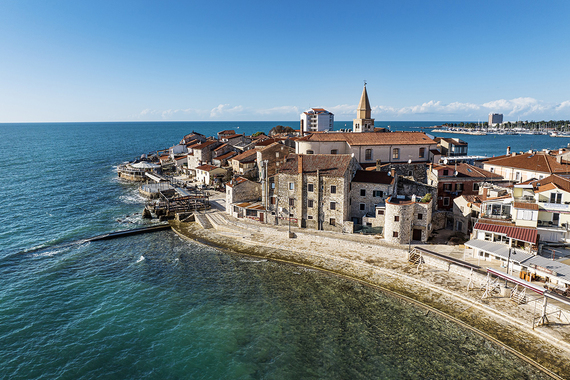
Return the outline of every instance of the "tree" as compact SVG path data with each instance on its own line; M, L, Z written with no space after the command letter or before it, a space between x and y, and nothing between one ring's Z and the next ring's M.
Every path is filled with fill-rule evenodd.
M254 132L256 133L252 134L252 137L256 137L261 135L265 135L265 133L261 131L257 131L259 132Z

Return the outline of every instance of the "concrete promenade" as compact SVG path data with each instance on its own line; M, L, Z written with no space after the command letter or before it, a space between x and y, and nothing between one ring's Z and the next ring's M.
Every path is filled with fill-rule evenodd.
M262 257L307 266L345 276L397 293L434 308L496 339L565 378L570 378L570 313L549 316L551 324L532 329L533 321L540 311L541 300L519 306L510 299L496 295L482 300L483 275L473 276L474 289L468 291L469 277L465 272L452 271L436 262L429 262L419 268L407 262L407 246L394 246L372 236L347 234L291 228L295 238L289 238L289 225L272 226L249 220L232 218L225 213L225 200L221 193L213 193L210 200L214 208L202 213L208 220L212 228L202 228L194 223L171 222L173 229L181 236L231 250L238 253ZM425 245L426 249L484 266L489 262L477 263L477 259L463 258L463 246Z

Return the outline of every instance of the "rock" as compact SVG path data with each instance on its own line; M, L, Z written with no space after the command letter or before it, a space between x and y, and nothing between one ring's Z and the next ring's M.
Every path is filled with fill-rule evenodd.
M145 219L152 219L152 215L150 211L146 208L145 208L143 212L142 217Z

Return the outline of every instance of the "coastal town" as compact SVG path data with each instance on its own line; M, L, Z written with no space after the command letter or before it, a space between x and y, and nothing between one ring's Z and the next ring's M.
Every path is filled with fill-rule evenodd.
M570 323L570 195L570 149L516 152L505 146L505 155L490 158L468 155L468 143L458 138L438 137L422 132L394 132L375 126L365 84L351 130L333 131L334 114L322 108L313 108L301 114L299 129L276 127L267 134L260 132L250 136L226 129L210 137L192 131L171 147L145 155L118 168L118 176L126 180L140 182L140 192L149 199L143 217L197 225L204 229L221 229L229 224L246 226L257 231L285 231L289 240L298 239L301 233L318 239L323 236L353 246L366 242L405 249L407 263L418 270L425 265L454 270L466 279L468 289L479 288L481 300L496 295L509 299L516 306L529 304L541 306L532 316L532 327L546 325L555 318L562 326ZM498 124L497 116L493 113L489 120Z

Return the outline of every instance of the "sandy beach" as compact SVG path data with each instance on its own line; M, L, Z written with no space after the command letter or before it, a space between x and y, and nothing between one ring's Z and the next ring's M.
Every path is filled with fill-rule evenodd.
M253 221L232 218L219 209L214 208L198 217L206 222L206 229L197 223L171 222L172 229L181 236L231 252L291 263L330 272L353 279L408 298L409 302L417 302L429 312L439 312L498 341L563 378L570 378L570 322L565 314L549 316L550 325L532 328L533 318L538 314L539 302L517 305L508 298L497 295L482 300L481 284L476 282L473 289L468 290L469 278L435 267L423 265L419 268L407 261L407 246L394 246L372 236L342 234L302 229L291 228L294 238L289 238L289 225L269 226ZM425 247L437 252L457 256L462 254L462 246L429 245ZM219 196L218 202L224 203Z

